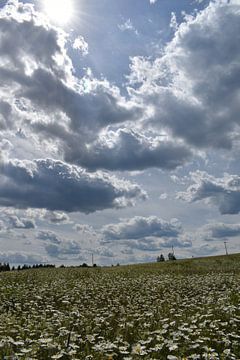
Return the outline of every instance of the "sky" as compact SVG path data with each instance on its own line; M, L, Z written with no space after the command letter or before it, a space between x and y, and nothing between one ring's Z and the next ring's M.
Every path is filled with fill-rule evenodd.
M0 261L15 264L49 263L70 265L91 264L93 253L94 262L100 265L112 265L155 261L160 253L166 257L173 247L177 259L225 254L225 242L229 253L240 253L240 177L239 173L240 103L240 0L209 1L205 0L62 0L8 1L0 0Z

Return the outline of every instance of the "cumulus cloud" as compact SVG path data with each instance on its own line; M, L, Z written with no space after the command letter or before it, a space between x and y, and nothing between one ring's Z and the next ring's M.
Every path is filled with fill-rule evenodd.
M217 223L216 223L211 223L204 226L198 230L197 235L197 236L201 235L199 236L206 241L211 241L228 238L231 237L236 237L240 236L240 224Z
M1 175L0 184L0 205L25 209L30 207L35 208L44 208L48 210L59 210L69 212L79 211L85 213L90 213L99 210L111 208L119 208L133 204L134 200L146 198L146 194L139 186L128 181L118 179L105 173L100 172L92 174L87 173L84 169L58 161L50 159L44 160L25 161L15 160L10 160L0 164Z
M232 237L239 236L240 234L240 224L233 224L219 223L215 223L217 224L212 224L208 225L207 229L209 232L210 230L213 237L218 238Z
M92 234L96 234L92 226L85 224L75 224L73 228L75 230L81 233Z
M7 218L8 222L11 228L20 229L34 229L36 226L34 220L25 218L19 218L19 217L15 215L12 215Z
M70 218L69 217L66 213L62 212L52 211L47 211L45 215L44 214L44 219L48 220L50 223L57 224L65 224L70 222Z
M114 243L118 243L122 246L124 246L123 253L127 254L131 254L136 250L146 252L146 251L151 252L160 251L166 248L171 248L172 246L180 248L187 248L192 247L192 242L184 236L183 230L180 222L176 219L171 219L171 221L166 221L155 216L145 217L136 216L130 219L125 219L116 224L110 224L103 227L101 231L103 237L100 244Z
M55 232L46 230L44 231L40 231L38 232L36 237L41 240L51 242L49 243L56 244L61 244L61 240L57 235Z
M0 29L1 33L0 44L0 66L1 86L0 93L2 97L0 107L1 114L0 126L7 128L13 127L27 129L34 132L40 136L58 141L59 149L65 152L69 148L77 146L80 152L84 151L87 141L91 142L97 136L99 132L110 124L115 124L138 119L142 113L141 107L125 99L120 93L119 89L113 86L106 80L98 80L91 75L79 79L75 77L73 65L66 51L67 34L51 25L28 4L15 2L0 10ZM74 48L79 48L83 38L78 38L74 43ZM14 119L14 125L9 122Z
M61 258L64 256L78 256L81 250L81 246L80 246L79 242L78 242L74 240L67 240L63 239L53 231L43 230L45 231L39 231L37 235L37 239L42 240L44 243L44 247L46 251L49 256L57 258Z
M68 240L70 241L65 241L60 243L60 244L47 243L45 246L45 249L47 253L49 256L61 259L63 257L67 255L68 256L77 256L80 254L81 248L79 244L75 241L72 241Z
M79 80L75 75L73 65L66 51L67 43L67 34L52 26L37 13L31 5L15 2L0 11L0 29L2 33L0 40L0 69L1 83L0 94L2 98L0 105L0 126L5 129L20 129L26 138L20 145L28 142L29 134L35 133L37 137L44 140L46 148L53 149L52 141L59 154L68 162L78 164L92 170L101 168L113 171L118 170L141 170L150 167L156 167L171 170L186 163L190 158L192 154L188 146L179 141L173 141L160 138L158 129L150 136L145 135L146 129L141 124L142 119L146 116L144 107L133 97L124 98L117 87L110 84L107 80L94 78L90 70ZM84 39L80 36L73 42L73 47L87 53L87 45ZM130 19L122 26L122 30L135 30ZM138 131L129 131L129 127L132 122L138 125ZM40 45L35 46L36 42Z
M72 162L77 163L92 170L100 168L113 171L118 170L125 171L142 170L154 167L168 170L172 170L186 163L191 157L192 153L184 144L165 140L161 137L157 136L153 137L142 135L135 131L132 130L126 129L120 129L115 132L111 131L105 135L101 135L100 139L92 143L85 152L81 153L78 148L69 148L70 152L66 152L66 160Z
M217 1L211 3L202 11L193 16L186 16L185 21L179 25L174 37L165 48L161 56L152 61L143 57L136 57L132 59L131 72L129 79L132 86L129 90L131 94L153 108L153 115L149 117L148 125L167 130L174 138L180 138L193 147L202 149L213 148L230 149L236 139L236 134L239 130L239 116L240 104L239 100L240 78L240 49L238 45L240 38L240 4L236 2Z
M121 243L125 245L130 249L131 249L143 251L160 251L166 248L170 249L172 247L184 248L188 248L192 246L192 242L189 240L184 239L184 241L180 236L179 238L171 237L170 238L166 237L161 238L151 237L146 237L141 239L128 241L124 241Z
M238 214L240 211L240 177L237 175L233 175L225 173L222 178L217 178L205 172L199 171L191 173L191 178L194 184L188 187L188 189L184 192L179 192L177 197L188 202L193 202L200 201L205 199L217 206L221 214Z
M83 57L84 56L88 54L88 44L82 36L79 36L74 40L73 45L73 49L78 50L82 53Z
M155 216L147 217L136 216L130 219L126 219L116 224L111 224L107 225L102 228L102 232L104 236L106 241L120 240L131 239L141 239L145 237L171 238L175 238L182 232L182 228L180 223L175 219L173 219L169 222Z
M20 251L18 252L17 250L16 252L12 251L7 251L9 252L0 252L0 263L4 263L2 262L13 264L24 264L29 265L47 262L47 259L44 257L37 254L24 252Z

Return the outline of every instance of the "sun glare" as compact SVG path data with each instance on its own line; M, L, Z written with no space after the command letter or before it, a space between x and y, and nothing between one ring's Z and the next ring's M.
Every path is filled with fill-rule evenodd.
M73 1L71 0L43 0L43 4L44 12L46 13L50 20L54 21L56 23L61 24L65 24L69 22L73 16Z

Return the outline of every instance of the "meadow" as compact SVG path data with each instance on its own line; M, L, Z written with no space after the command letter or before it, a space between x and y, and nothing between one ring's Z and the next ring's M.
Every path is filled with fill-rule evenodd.
M0 359L68 359L105 360L158 359L176 360L181 359L240 359L240 254L226 256L186 260L179 260L172 262L103 268L73 268L41 269L0 273Z

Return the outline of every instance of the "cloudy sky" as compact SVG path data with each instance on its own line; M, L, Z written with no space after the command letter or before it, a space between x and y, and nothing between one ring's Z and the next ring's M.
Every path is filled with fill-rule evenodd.
M152 261L162 252L166 257L173 245L177 258L223 254L226 240L229 252L240 252L240 177L239 172L240 126L240 0L209 1L205 0L38 0L32 1L0 0L0 262L7 261L13 264L48 262L58 264L91 263L91 253L98 264L130 263Z

